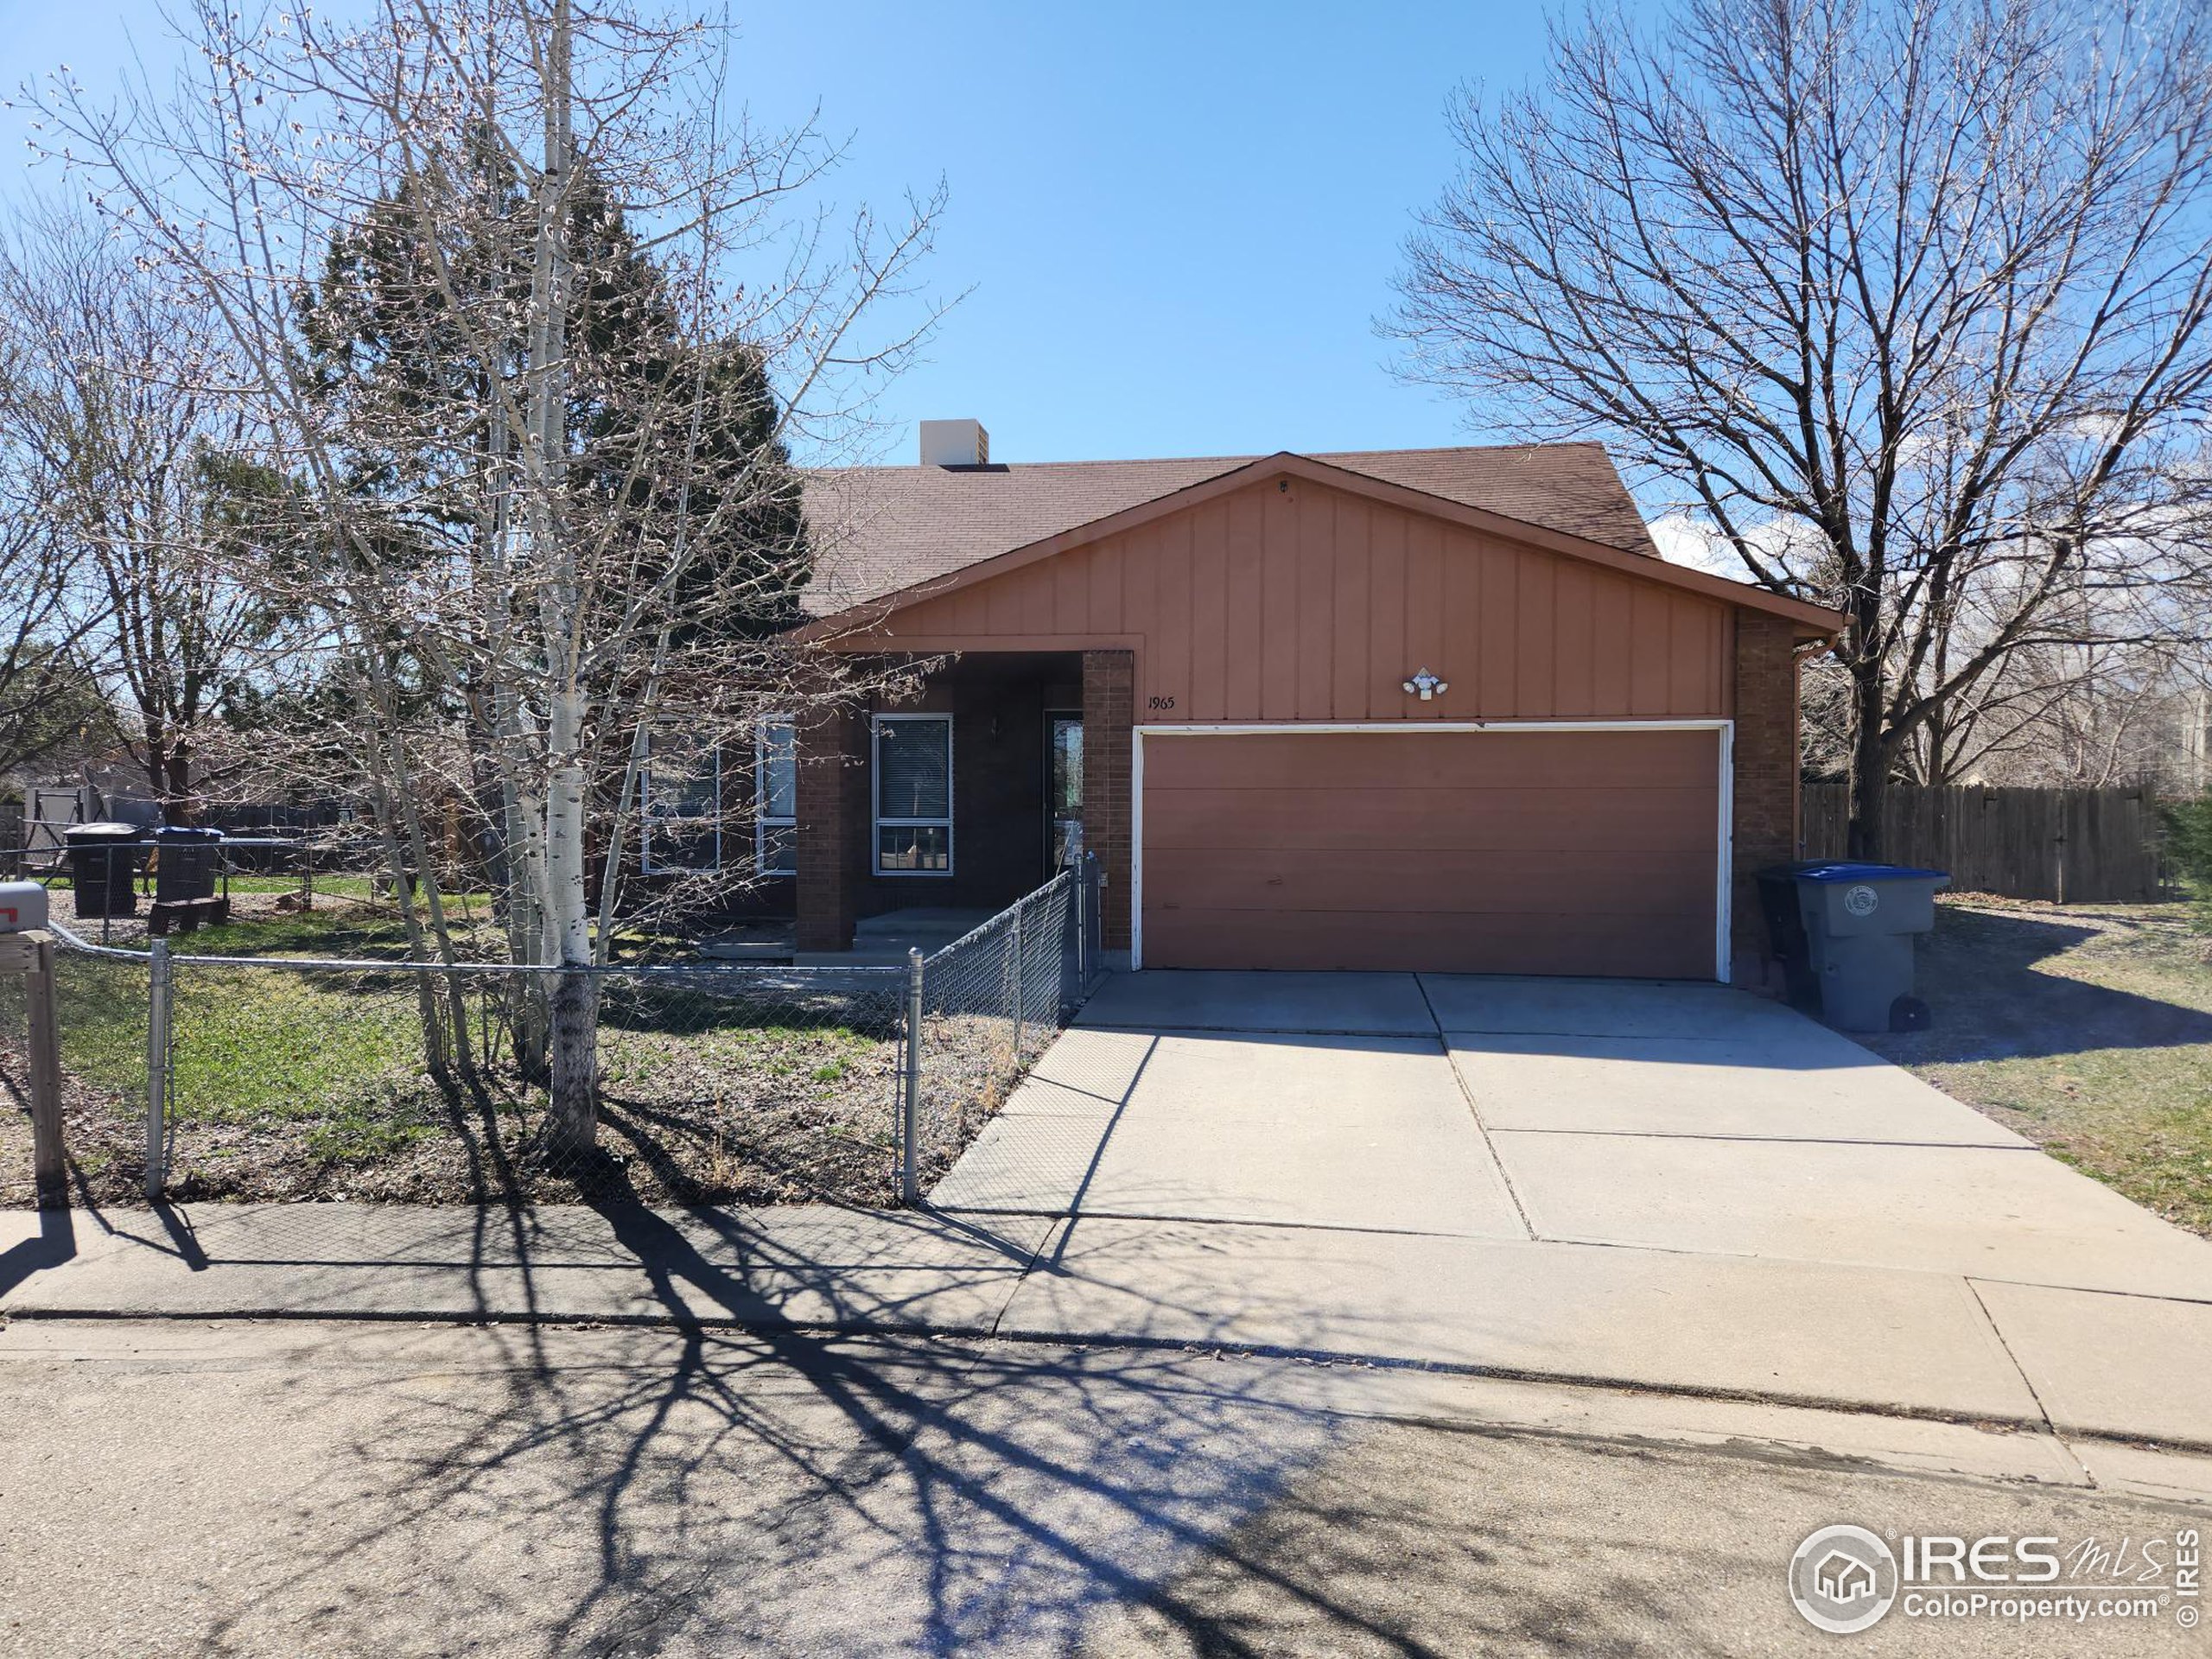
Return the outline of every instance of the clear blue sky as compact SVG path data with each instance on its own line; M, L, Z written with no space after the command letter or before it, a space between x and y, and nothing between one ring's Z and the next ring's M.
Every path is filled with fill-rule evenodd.
M1389 373L1389 346L1372 333L1412 213L1433 198L1452 166L1442 107L1460 80L1516 85L1534 73L1542 42L1541 14L1529 4L1326 4L787 3L749 8L737 0L736 89L764 118L788 118L819 98L825 129L853 140L836 197L895 204L903 189L948 182L950 208L928 280L942 294L968 292L918 367L891 387L880 412L906 435L919 417L980 417L1002 461L1419 446L1468 440L1459 408ZM0 0L7 81L66 60L90 88L117 71L127 31L152 65L172 54L151 0ZM5 154L22 156L20 116L0 112ZM910 435L885 458L911 459Z

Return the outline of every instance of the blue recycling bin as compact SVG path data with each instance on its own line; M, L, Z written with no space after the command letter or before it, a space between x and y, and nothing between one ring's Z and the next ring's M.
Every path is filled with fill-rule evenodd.
M1815 861L1772 868L1761 873L1760 881L1773 944L1797 996L1816 997L1822 1017L1841 1030L1871 1033L1907 1028L1908 1011L1899 1004L1914 995L1914 937L1933 931L1935 893L1950 880L1947 872L1849 861Z

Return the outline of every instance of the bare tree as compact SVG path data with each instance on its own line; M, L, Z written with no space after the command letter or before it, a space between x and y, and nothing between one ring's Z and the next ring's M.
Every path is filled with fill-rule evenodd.
M70 604L68 544L54 524L38 472L21 466L21 458L0 455L0 772L11 772L48 759L58 752L104 740L110 728L108 709L80 647L95 621Z
M21 220L0 255L0 435L23 490L36 492L39 534L52 540L67 573L52 593L56 620L77 657L129 715L117 730L169 820L189 822L219 776L200 765L202 752L270 639L269 607L230 568L238 537L251 533L254 498L270 486L251 458L257 443L241 404L224 389L236 376L201 310L175 302L94 224L50 207Z
M200 64L169 98L143 88L111 107L60 77L41 101L46 135L149 264L221 319L245 373L241 394L296 487L300 519L257 569L260 592L314 621L327 657L322 728L302 751L349 774L424 897L416 950L452 958L457 927L440 888L434 803L473 814L495 861L518 957L550 968L549 1149L584 1151L595 1137L597 967L607 960L654 732L679 734L689 747L746 743L766 711L801 716L852 690L854 670L786 642L793 596L824 538L798 518L788 448L847 434L875 378L899 366L930 318L861 327L906 282L931 236L938 204L922 201L889 226L862 213L840 234L811 194L836 154L812 127L765 134L728 111L723 33L643 13L617 0L385 0L359 27L332 28L304 10L245 17L205 0L190 15ZM652 328L623 324L629 306L652 309Z
M1878 855L1883 791L1911 744L2022 651L2157 636L2171 621L2109 600L2196 574L2204 493L2199 426L2212 373L2206 194L2212 182L2212 102L2201 8L2113 0L1689 0L1645 25L1603 10L1556 29L1542 86L1500 99L1467 93L1452 116L1464 168L1410 244L1395 328L1410 345L1408 372L1466 393L1484 420L1522 435L1601 435L1760 583L1842 608L1853 852Z
M2206 672L2200 655L2164 645L2110 645L2094 643L2044 645L2012 653L1999 671L1947 707L1942 724L1928 721L1910 759L1916 782L1949 782L1961 779L2051 787L2191 789L2191 741L2186 728L2201 705ZM1927 775L1936 758L1947 767L1941 775Z

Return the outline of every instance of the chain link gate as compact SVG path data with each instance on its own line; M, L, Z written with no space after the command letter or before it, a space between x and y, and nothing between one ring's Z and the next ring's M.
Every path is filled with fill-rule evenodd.
M917 1205L1070 1018L1096 980L1102 956L1096 940L1098 866L1093 854L935 954L909 952L906 1027L909 1034L900 1114L900 1193L903 1203Z

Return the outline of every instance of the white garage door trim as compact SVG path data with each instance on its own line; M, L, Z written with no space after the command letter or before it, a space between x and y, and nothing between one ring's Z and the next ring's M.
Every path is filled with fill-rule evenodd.
M1380 722L1275 722L1204 724L1141 724L1133 727L1131 842L1131 968L1142 968L1144 753L1147 736L1180 737L1344 734L1389 734L1408 736L1492 732L1610 732L1713 731L1718 740L1718 861L1715 887L1714 979L1724 983L1728 979L1732 851L1732 719L1667 719L1632 721L1499 721L1462 722L1408 721Z

